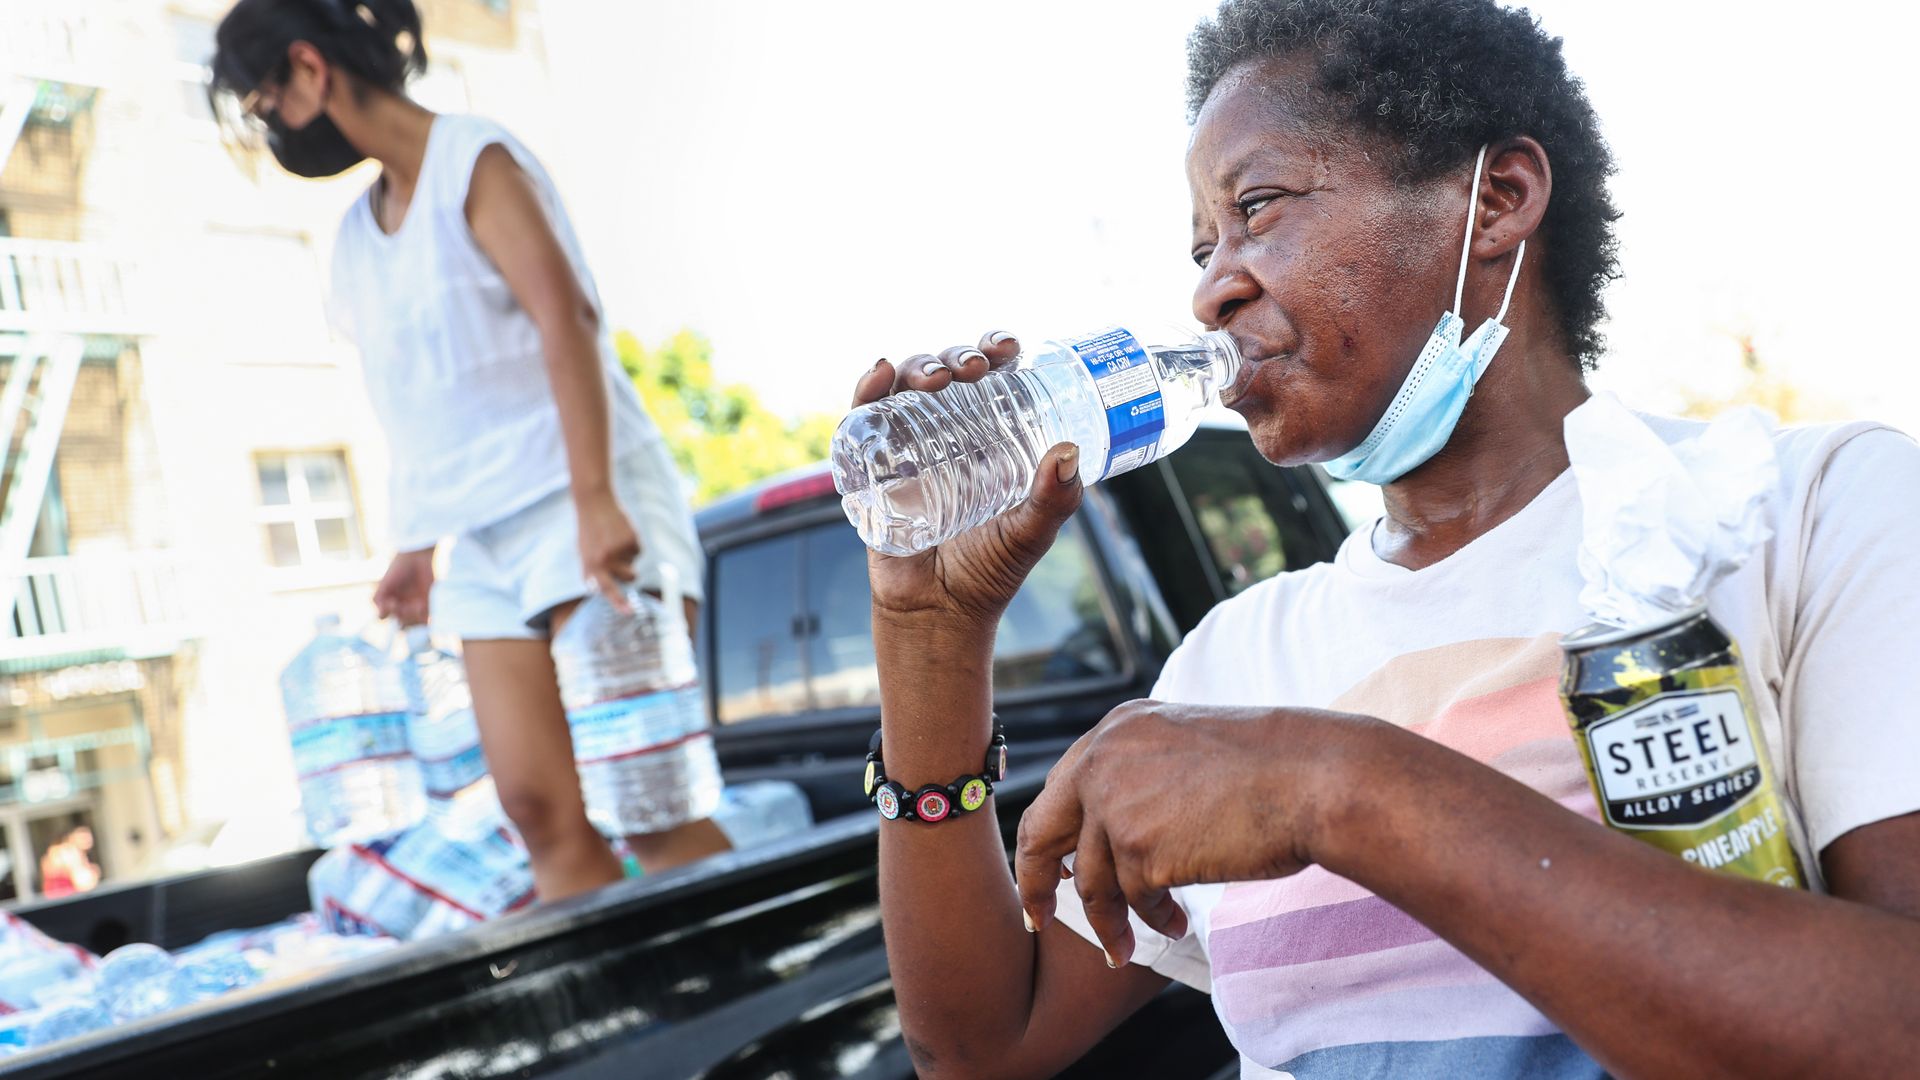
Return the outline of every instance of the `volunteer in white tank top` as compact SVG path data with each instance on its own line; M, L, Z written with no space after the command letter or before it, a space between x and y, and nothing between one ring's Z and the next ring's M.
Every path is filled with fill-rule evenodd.
M671 458L616 359L581 247L548 175L519 142L491 120L431 113L405 96L405 83L426 65L419 14L410 0L240 0L218 27L213 85L238 102L238 120L264 125L268 147L286 170L309 178L336 175L370 157L382 165L379 176L342 222L334 259L332 314L362 352L368 389L391 445L395 558L373 597L380 612L413 624L427 620L430 594L436 627L461 636L483 745L504 808L527 842L540 895L550 901L619 879L619 863L586 817L547 641L591 587L617 598L627 581L656 588L661 565L674 564L682 584L696 591L702 578L699 549ZM628 841L649 872L684 863L728 847L716 824L705 817ZM434 584L434 547L453 537L446 580ZM690 626L699 596L687 600Z

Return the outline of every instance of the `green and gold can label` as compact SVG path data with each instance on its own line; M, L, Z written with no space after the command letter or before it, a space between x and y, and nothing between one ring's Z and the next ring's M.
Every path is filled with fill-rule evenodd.
M1736 645L1702 610L1634 633L1596 626L1566 639L1562 695L1604 823L1701 866L1790 887L1805 887L1805 878L1791 842L1776 778L1752 710Z

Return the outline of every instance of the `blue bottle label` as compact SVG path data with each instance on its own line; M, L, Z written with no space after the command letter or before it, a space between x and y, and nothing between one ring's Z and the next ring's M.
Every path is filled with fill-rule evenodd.
M487 768L481 745L474 744L447 758L431 759L422 757L418 759L427 794L431 798L449 798L485 777Z
M1098 479L1105 479L1155 461L1165 423L1165 407L1158 376L1149 355L1136 337L1124 328L1115 327L1095 334L1066 341L1090 370L1106 416L1110 443L1105 467Z
M408 752L405 711L317 719L290 732L295 771L298 778L304 780L361 760L405 756Z
M656 691L570 710L568 716L576 761L586 763L634 756L676 744L704 731L707 725L698 683L675 689Z

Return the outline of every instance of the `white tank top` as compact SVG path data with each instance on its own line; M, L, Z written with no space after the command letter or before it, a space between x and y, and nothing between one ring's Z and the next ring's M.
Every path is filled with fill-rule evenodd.
M536 159L500 125L480 117L442 114L433 123L413 198L400 227L390 236L379 227L373 209L373 188L351 205L342 223L333 257L331 316L362 353L365 382L390 446L393 542L401 552L428 547L441 539L497 522L567 485L569 475L560 422L536 326L471 234L464 210L473 169L484 147L505 146L531 180L589 301L602 312L597 289L555 187ZM616 460L661 437L619 364L603 314L600 350L611 409L611 446Z

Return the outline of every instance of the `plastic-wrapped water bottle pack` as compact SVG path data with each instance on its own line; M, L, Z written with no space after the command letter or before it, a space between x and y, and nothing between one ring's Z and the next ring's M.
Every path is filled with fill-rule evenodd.
M119 1025L142 1021L262 983L293 980L397 944L391 937L345 937L329 932L311 913L259 929L224 932L174 954L148 943L130 943L98 959L79 947L58 943L17 917L0 911L0 1020L0 1059Z
M385 935L404 940L417 940L452 931L529 906L534 900L533 878L526 851L502 819L491 832L463 840L450 837L431 821L384 839L337 848L322 856L309 872L309 888L314 907L326 927L335 933Z

